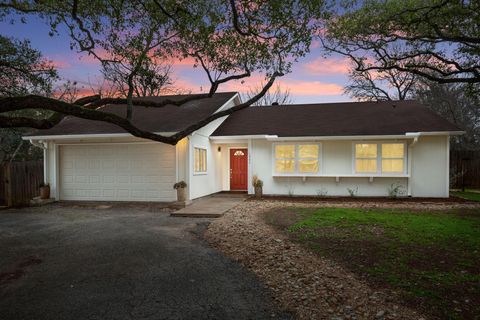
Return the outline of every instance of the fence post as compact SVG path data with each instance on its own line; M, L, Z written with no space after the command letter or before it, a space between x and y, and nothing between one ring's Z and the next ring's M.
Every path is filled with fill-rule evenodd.
M6 206L11 207L13 203L12 194L11 166L8 162L4 166L4 176L5 190L5 194Z

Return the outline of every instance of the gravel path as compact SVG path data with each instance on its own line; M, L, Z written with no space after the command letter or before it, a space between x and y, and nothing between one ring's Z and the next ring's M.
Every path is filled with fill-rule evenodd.
M295 314L300 319L426 319L423 315L396 303L397 299L396 293L376 290L360 279L334 262L316 255L285 237L282 233L267 225L259 214L263 212L288 207L378 207L420 209L479 208L476 204L443 203L439 202L425 203L394 202L390 203L347 202L337 203L305 203L278 201L252 201L245 202L226 213L225 216L211 223L205 233L205 238L211 245L251 270L274 292L276 302L287 311Z

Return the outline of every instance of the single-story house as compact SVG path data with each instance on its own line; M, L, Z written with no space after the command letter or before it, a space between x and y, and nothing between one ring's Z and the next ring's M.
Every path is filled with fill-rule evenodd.
M214 121L191 134L174 146L134 137L115 125L68 116L53 128L40 131L23 138L44 149L44 163L45 179L50 185L53 197L60 200L137 201L176 201L176 194L172 184L182 180L187 183L187 199L194 199L218 192L231 190L254 191L250 182L254 174L264 182L263 193L272 195L387 196L392 188L397 187L403 195L415 197L449 197L449 137L463 133L460 129L419 103L412 101L389 101L385 102L358 102L250 107ZM167 135L177 132L213 113L232 107L241 102L236 92L223 92L208 98L192 101L180 107L172 105L160 108L135 107L133 123L143 129ZM124 105L108 105L101 110L124 116L126 109ZM183 96L169 96L168 98L179 99Z

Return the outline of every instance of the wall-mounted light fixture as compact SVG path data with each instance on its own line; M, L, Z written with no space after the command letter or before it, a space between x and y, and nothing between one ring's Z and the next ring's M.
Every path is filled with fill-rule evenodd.
M221 146L218 146L217 151L220 152L221 152Z

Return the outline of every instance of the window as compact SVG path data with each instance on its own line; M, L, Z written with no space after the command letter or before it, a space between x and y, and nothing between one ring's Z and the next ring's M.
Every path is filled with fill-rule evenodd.
M355 173L388 173L397 174L404 173L405 169L405 143L357 143L355 146Z
M275 160L274 169L275 173L280 174L316 174L319 170L319 159L320 149L318 144L276 144L274 147L274 162Z
M194 147L194 173L206 173L207 171L207 150L203 148Z
M377 173L377 144L367 144L361 143L363 144L355 144L355 169L357 173Z
M381 149L382 147L382 173L400 173L404 172L404 143L390 143L388 144L382 144Z

